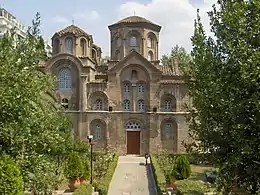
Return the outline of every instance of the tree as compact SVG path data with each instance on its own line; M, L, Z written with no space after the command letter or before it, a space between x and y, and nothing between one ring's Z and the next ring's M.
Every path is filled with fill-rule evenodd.
M224 187L226 192L230 192L234 191L234 186L245 189L251 194L259 194L260 184L260 150L259 146L260 134L260 68L260 36L259 32L260 28L260 0L254 0L244 1L218 0L219 9L214 5L212 11L208 13L211 20L211 29L215 36L214 38L206 36L200 19L199 12L195 24L195 32L192 38L193 48L192 54L193 58L193 62L188 65L190 78L188 85L194 108L191 112L191 119L190 132L195 141L191 148L198 152L202 152L207 159L214 165L219 168L218 183L220 188Z
M190 53L187 52L184 47L177 45L175 45L172 49L170 55L163 55L161 59L163 65L172 65L173 58L177 61L181 71L183 72L187 72L186 68L188 67L187 65L192 61L192 57L191 57Z
M70 138L71 124L70 120L62 111L60 107L55 101L51 94L54 88L53 84L54 78L50 75L40 71L39 62L45 58L45 53L39 29L40 23L40 17L38 13L33 21L33 26L28 29L27 36L15 44L14 35L13 31L10 36L6 34L0 41L0 98L0 151L13 157L20 167L24 182L25 188L31 190L36 194L45 193L50 193L56 182L55 162L52 160L58 151L64 151Z

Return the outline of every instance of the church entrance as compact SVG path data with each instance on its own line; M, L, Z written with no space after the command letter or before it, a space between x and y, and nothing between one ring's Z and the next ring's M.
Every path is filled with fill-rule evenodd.
M127 150L127 154L140 154L140 137L141 127L139 123L137 122L129 122L126 126L126 138Z
M140 131L127 131L127 154L140 154Z

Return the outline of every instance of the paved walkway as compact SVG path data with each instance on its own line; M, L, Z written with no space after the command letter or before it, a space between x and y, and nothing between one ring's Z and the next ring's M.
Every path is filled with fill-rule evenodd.
M145 167L145 158L143 157L131 156L120 156L118 162L118 164L113 176L112 180L110 184L108 195L156 195L155 185L154 180L151 174L151 170L149 165Z

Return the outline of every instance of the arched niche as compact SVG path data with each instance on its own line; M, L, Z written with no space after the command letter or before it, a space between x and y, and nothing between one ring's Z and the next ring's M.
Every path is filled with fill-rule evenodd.
M177 152L178 138L178 125L175 119L171 118L167 118L162 121L160 127L161 143L163 151L164 150L171 151L175 153Z

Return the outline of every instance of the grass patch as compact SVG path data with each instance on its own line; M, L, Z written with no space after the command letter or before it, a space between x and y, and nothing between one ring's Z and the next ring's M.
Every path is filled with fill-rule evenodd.
M88 184L81 184L79 188L74 191L76 192L73 192L73 195L92 195L92 186Z
M213 171L216 169L211 166L197 165L191 165L192 175L188 178L191 180L200 180L205 181L205 173L209 171Z

